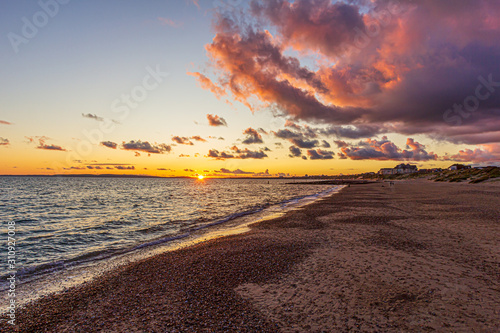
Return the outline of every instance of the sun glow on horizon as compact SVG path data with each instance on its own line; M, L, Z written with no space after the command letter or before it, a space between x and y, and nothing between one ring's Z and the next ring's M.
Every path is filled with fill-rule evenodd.
M203 175L199 175L197 176L198 180L203 180L205 177Z

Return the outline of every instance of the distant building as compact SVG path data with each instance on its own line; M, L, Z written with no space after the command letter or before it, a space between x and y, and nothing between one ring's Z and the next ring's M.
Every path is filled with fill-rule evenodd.
M409 174L418 172L418 169L416 165L404 164L398 164L394 169L396 170L396 174Z
M395 174L395 169L391 168L383 168L379 170L378 174L383 175L391 175Z
M409 174L418 172L418 169L416 165L406 164L400 164L393 168L383 168L379 170L378 174L381 175L385 175L404 174Z
M458 164L454 164L452 165L447 169L450 170L456 170L469 169L472 167L469 165Z

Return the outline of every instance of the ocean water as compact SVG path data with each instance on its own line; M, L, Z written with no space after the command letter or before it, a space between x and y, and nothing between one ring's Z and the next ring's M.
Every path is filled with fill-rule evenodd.
M16 263L18 284L71 267L103 260L111 257L184 238L196 231L235 221L243 217L261 216L267 210L276 212L302 200L312 200L338 188L331 185L308 185L286 184L290 180L274 179L206 179L124 178L31 177L0 177L0 219L2 223L2 240L7 241L8 223L15 223ZM5 279L8 273L6 249L0 253L2 265L0 288L6 289Z

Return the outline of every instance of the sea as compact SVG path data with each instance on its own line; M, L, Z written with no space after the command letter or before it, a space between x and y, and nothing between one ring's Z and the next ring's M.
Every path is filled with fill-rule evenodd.
M341 186L304 184L288 179L218 179L162 178L48 177L0 177L0 204L1 238L4 245L0 251L1 264L0 279L0 291L5 299L10 284L6 279L14 273L16 278L16 303L20 305L50 293L60 291L93 278L115 267L159 253L208 239L247 230L247 225L260 220L275 217L308 204L338 191ZM9 254L7 245L9 241L16 241ZM9 260L13 258L16 264L9 266Z

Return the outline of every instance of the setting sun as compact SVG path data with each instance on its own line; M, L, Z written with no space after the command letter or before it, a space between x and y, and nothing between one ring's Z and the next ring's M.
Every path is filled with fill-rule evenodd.
M198 177L196 177L200 180L203 180L204 178L204 176L202 175L198 175Z

